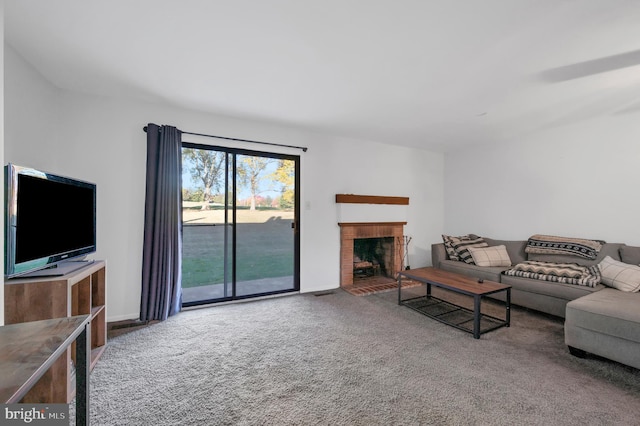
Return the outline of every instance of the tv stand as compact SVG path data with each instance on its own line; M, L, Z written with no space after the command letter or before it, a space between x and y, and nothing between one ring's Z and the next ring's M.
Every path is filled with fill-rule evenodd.
M84 315L90 315L90 339L91 357L90 368L92 369L106 348L106 262L98 260L90 262L69 262L80 268L59 277L40 277L30 278L22 277L4 281L4 309L6 325L27 322ZM40 380L23 398L23 403L70 403L75 395L76 381L75 367L76 359L76 349L73 343L53 364Z
M35 271L25 274L19 276L18 278L52 277L59 277L67 275L88 265L89 264L94 262L94 260L68 260L56 264L48 268L43 269Z

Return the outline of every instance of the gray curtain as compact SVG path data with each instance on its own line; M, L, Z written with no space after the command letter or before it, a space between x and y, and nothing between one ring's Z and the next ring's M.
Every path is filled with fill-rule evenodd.
M142 284L140 315L141 321L164 320L180 311L182 302L181 279L182 236L181 231L181 133L176 127L147 124L147 160Z

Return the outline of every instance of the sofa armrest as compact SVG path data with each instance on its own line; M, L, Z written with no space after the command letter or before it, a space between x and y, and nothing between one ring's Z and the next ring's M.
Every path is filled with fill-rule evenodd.
M431 247L432 266L436 268L440 268L440 260L447 260L448 256L445 248L444 243L434 243Z

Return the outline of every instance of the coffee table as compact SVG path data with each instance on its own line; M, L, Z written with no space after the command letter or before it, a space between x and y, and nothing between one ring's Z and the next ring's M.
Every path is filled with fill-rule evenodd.
M510 308L511 286L491 281L483 280L431 267L413 269L399 272L398 287L398 304L406 306L426 316L472 334L475 339L479 339L480 335L501 327L510 327ZM501 292L506 292L505 309L505 318L499 318L482 313L481 308L482 297ZM473 309L468 309L451 302L432 296L431 291L432 286L449 290L456 293L473 297ZM426 285L426 295L402 300L402 277L420 282Z

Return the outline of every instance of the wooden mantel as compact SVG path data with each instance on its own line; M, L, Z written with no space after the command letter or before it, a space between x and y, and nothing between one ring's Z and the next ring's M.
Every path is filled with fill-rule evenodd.
M401 205L409 205L409 197L380 196L363 195L347 194L336 194L336 203L368 204L378 204Z
M340 222L337 224L341 227L352 227L373 226L403 226L407 224L407 222Z

